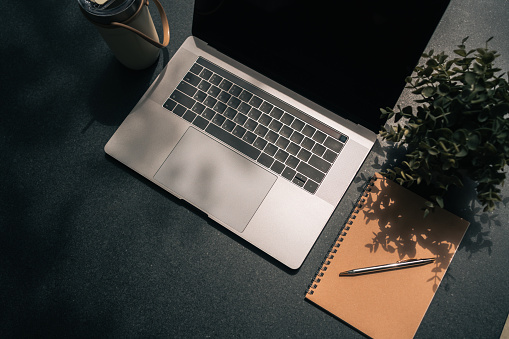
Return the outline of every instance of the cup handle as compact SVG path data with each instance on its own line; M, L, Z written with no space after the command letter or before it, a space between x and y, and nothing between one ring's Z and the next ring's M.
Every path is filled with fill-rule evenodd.
M159 0L153 0L157 7L159 14L161 18L163 29L163 44L155 40L145 34L134 28L127 25L127 23L131 21L138 15L141 10L143 5L149 5L149 1L147 0L141 2L139 7L136 13L128 20L123 23L115 22L111 22L111 26L121 27L126 29L136 34L142 38L156 47L160 48L164 48L169 44L170 36L169 24L167 18L166 14Z

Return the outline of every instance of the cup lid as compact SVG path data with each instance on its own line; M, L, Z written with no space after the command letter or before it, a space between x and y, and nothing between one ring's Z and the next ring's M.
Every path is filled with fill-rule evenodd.
M133 16L137 10L142 0L77 0L85 15L92 21L101 24L107 25L113 22L122 22L127 20Z

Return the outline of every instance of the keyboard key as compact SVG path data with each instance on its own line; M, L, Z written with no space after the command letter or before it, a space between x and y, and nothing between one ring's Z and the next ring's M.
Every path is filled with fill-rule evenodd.
M326 134L318 130L317 130L313 136L313 140L319 143L323 143L327 136L326 135Z
M246 132L246 129L238 125L233 129L232 134L239 138L242 138Z
M281 129L280 132L280 134L286 138L289 138L293 131L289 126L284 125Z
M198 86L199 89L206 92L207 91L208 91L211 86L211 84L204 80L202 80Z
M193 124L201 129L206 129L204 128L208 125L209 121L200 116L197 116L192 122Z
M218 96L221 91L221 89L215 86L213 86L209 88L207 92L210 96L214 97L214 98Z
M255 108L251 108L248 114L249 117L255 120L258 120L262 113L259 110Z
M274 156L278 149L275 145L268 143L264 149L264 152L272 156Z
M255 128L254 133L256 134L260 136L260 137L264 137L267 133L268 132L268 128L262 125L259 125Z
M258 108L261 104L263 100L260 98L256 96L253 96L249 102L250 105L256 108Z
M181 116L186 112L186 108L185 107L181 105L177 105L177 106L173 111L176 115Z
M268 114L272 109L274 106L271 104L265 101L260 105L260 110L263 112Z
M203 71L199 74L201 78L205 79L206 80L207 80L212 76L213 72L207 69L203 69Z
M223 79L223 80L219 85L218 87L225 91L227 91L231 88L232 84L233 83L225 79Z
M210 82L215 85L218 86L221 82L223 79L222 77L217 74L213 74L209 80L209 82Z
M274 107L272 111L270 112L270 116L274 118L275 119L280 119L283 115L284 111L277 107Z
M201 91L197 91L195 95L192 97L196 100L200 102L202 102L207 96L207 94L205 92Z
M315 193L318 187L318 184L312 180L308 180L304 186L303 188L313 194Z
M326 149L323 145L316 143L312 150L311 149L312 153L313 153L319 156L322 156L326 150Z
M314 141L306 137L302 142L301 145L304 148L308 150L311 150L313 147L315 143Z
M242 91L242 88L234 84L229 90L229 93L234 96L237 97L239 96Z
M214 98L210 96L208 96L203 102L203 104L210 108L214 107L214 106L217 102L218 101Z
M247 116L243 115L242 113L238 113L233 120L238 124L241 125L243 125L247 120L248 119Z
M287 146L286 151L293 155L297 155L301 148L301 147L296 144L292 142Z
M304 122L298 119L295 119L292 124L291 127L297 131L301 131L305 124Z
M273 131L268 131L265 137L266 140L272 143L275 143L279 136L278 135L278 134Z
M228 102L227 104L235 109L237 109L241 103L240 99L237 98L232 96Z
M289 155L288 153L280 149L276 152L276 153L274 157L278 160L282 162L285 162Z
M338 155L338 154L330 150L326 150L326 151L323 156L324 159L332 163L333 162L334 162Z
M195 102L195 100L189 97L183 93L177 90L176 90L171 94L170 98L171 98L177 102L190 109L191 108L192 108Z
M201 81L201 78L194 74L190 72L189 71L183 79L194 86L198 86Z
M235 149L249 157L256 160L261 153L261 151L239 139L238 139L229 133L225 131L219 127L213 124L209 124L205 130L207 132L218 139L224 142Z
M209 120L211 120L215 114L216 113L209 108L206 108L202 113L201 115L206 119Z
M186 120L190 122L192 122L197 115L195 115L197 114L191 111L192 110L187 110L185 114L182 117Z
M271 166L274 160L273 158L268 155L264 153L261 153L257 160L259 163L268 168Z
M196 93L197 89L189 84L183 81L177 86L177 89L191 97Z
M294 183L301 187L303 187L307 179L307 178L300 173L297 173L292 181Z
M303 161L308 161L311 156L311 153L308 151L304 149L301 149L297 155L297 157Z
M196 113L196 114L200 114L205 110L205 106L202 104L198 102L193 106L192 111Z
M332 165L328 162L313 154L308 162L308 163L314 167L325 173L327 173L331 166Z
M169 99L168 99L163 106L164 107L169 110L171 111L172 110L177 106L177 102L173 101L175 100Z
M304 137L301 133L294 131L290 138L290 140L297 144L300 144L302 141Z
M314 181L320 183L323 179L325 175L325 174L304 162L300 162L296 169L297 171L298 172L303 174Z
M271 167L271 170L278 174L281 174L285 167L286 166L282 163L276 160Z
M204 68L200 65L195 63L191 68L190 71L196 74L200 74L200 73Z
M229 132L231 132L233 130L236 125L233 121L227 119L224 123L223 122L222 128Z
M272 130L276 132L277 132L281 129L282 125L282 123L280 121L276 120L272 120L268 127Z
M287 113L286 113L281 117L280 121L287 125L289 125L293 122L294 118L293 116Z
M230 98L231 98L231 94L228 93L224 91L222 91L217 97L218 100L224 103L227 103Z
M249 131L247 131L242 138L245 141L250 144L252 144L255 140L256 139L256 135L253 133Z
M238 110L238 111L242 113L247 115L250 110L251 110L251 106L243 102L239 105Z
M243 126L248 130L250 131L254 131L258 125L259 124L255 121L251 119L248 119Z
M267 144L267 141L260 137L259 137L254 141L253 145L257 148L261 150L263 150Z
M213 110L215 111L222 114L226 109L227 107L224 103L220 102L218 102L214 105Z
M282 136L279 136L278 140L276 141L276 145L281 148L284 149L289 145L290 141Z
M294 169L297 167L300 162L301 161L297 158L291 155L287 158L286 162L286 165Z
M329 148L335 152L339 153L343 147L343 144L337 140L330 137L329 137L325 140L324 145Z
M265 126L268 126L272 120L273 119L269 116L265 114L262 114L260 118L258 120L259 123Z
M220 126L225 122L226 118L223 116L219 114L216 114L212 120L213 123L219 126Z
M311 138L316 130L315 128L309 125L307 125L303 128L302 133L304 135Z
M283 177L291 181L292 181L296 173L297 172L293 169L287 166L283 171L281 174Z
M243 90L243 91L239 96L239 98L245 102L249 102L249 101L252 97L254 95L249 92L245 90Z
M235 110L230 107L228 107L225 111L224 113L223 111L223 115L229 119L233 120L233 119L237 113Z

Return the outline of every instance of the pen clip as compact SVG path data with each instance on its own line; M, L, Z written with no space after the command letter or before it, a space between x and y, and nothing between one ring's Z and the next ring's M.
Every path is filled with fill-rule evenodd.
M412 262L417 261L422 259L405 259L403 260L399 260L395 263L399 263Z

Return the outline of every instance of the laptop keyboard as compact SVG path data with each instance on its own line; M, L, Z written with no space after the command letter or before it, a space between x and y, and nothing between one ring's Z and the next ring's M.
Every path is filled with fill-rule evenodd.
M163 106L207 133L274 172L309 192L314 194L338 156L348 139L347 135L342 134L322 123L214 64L200 57L170 96Z

